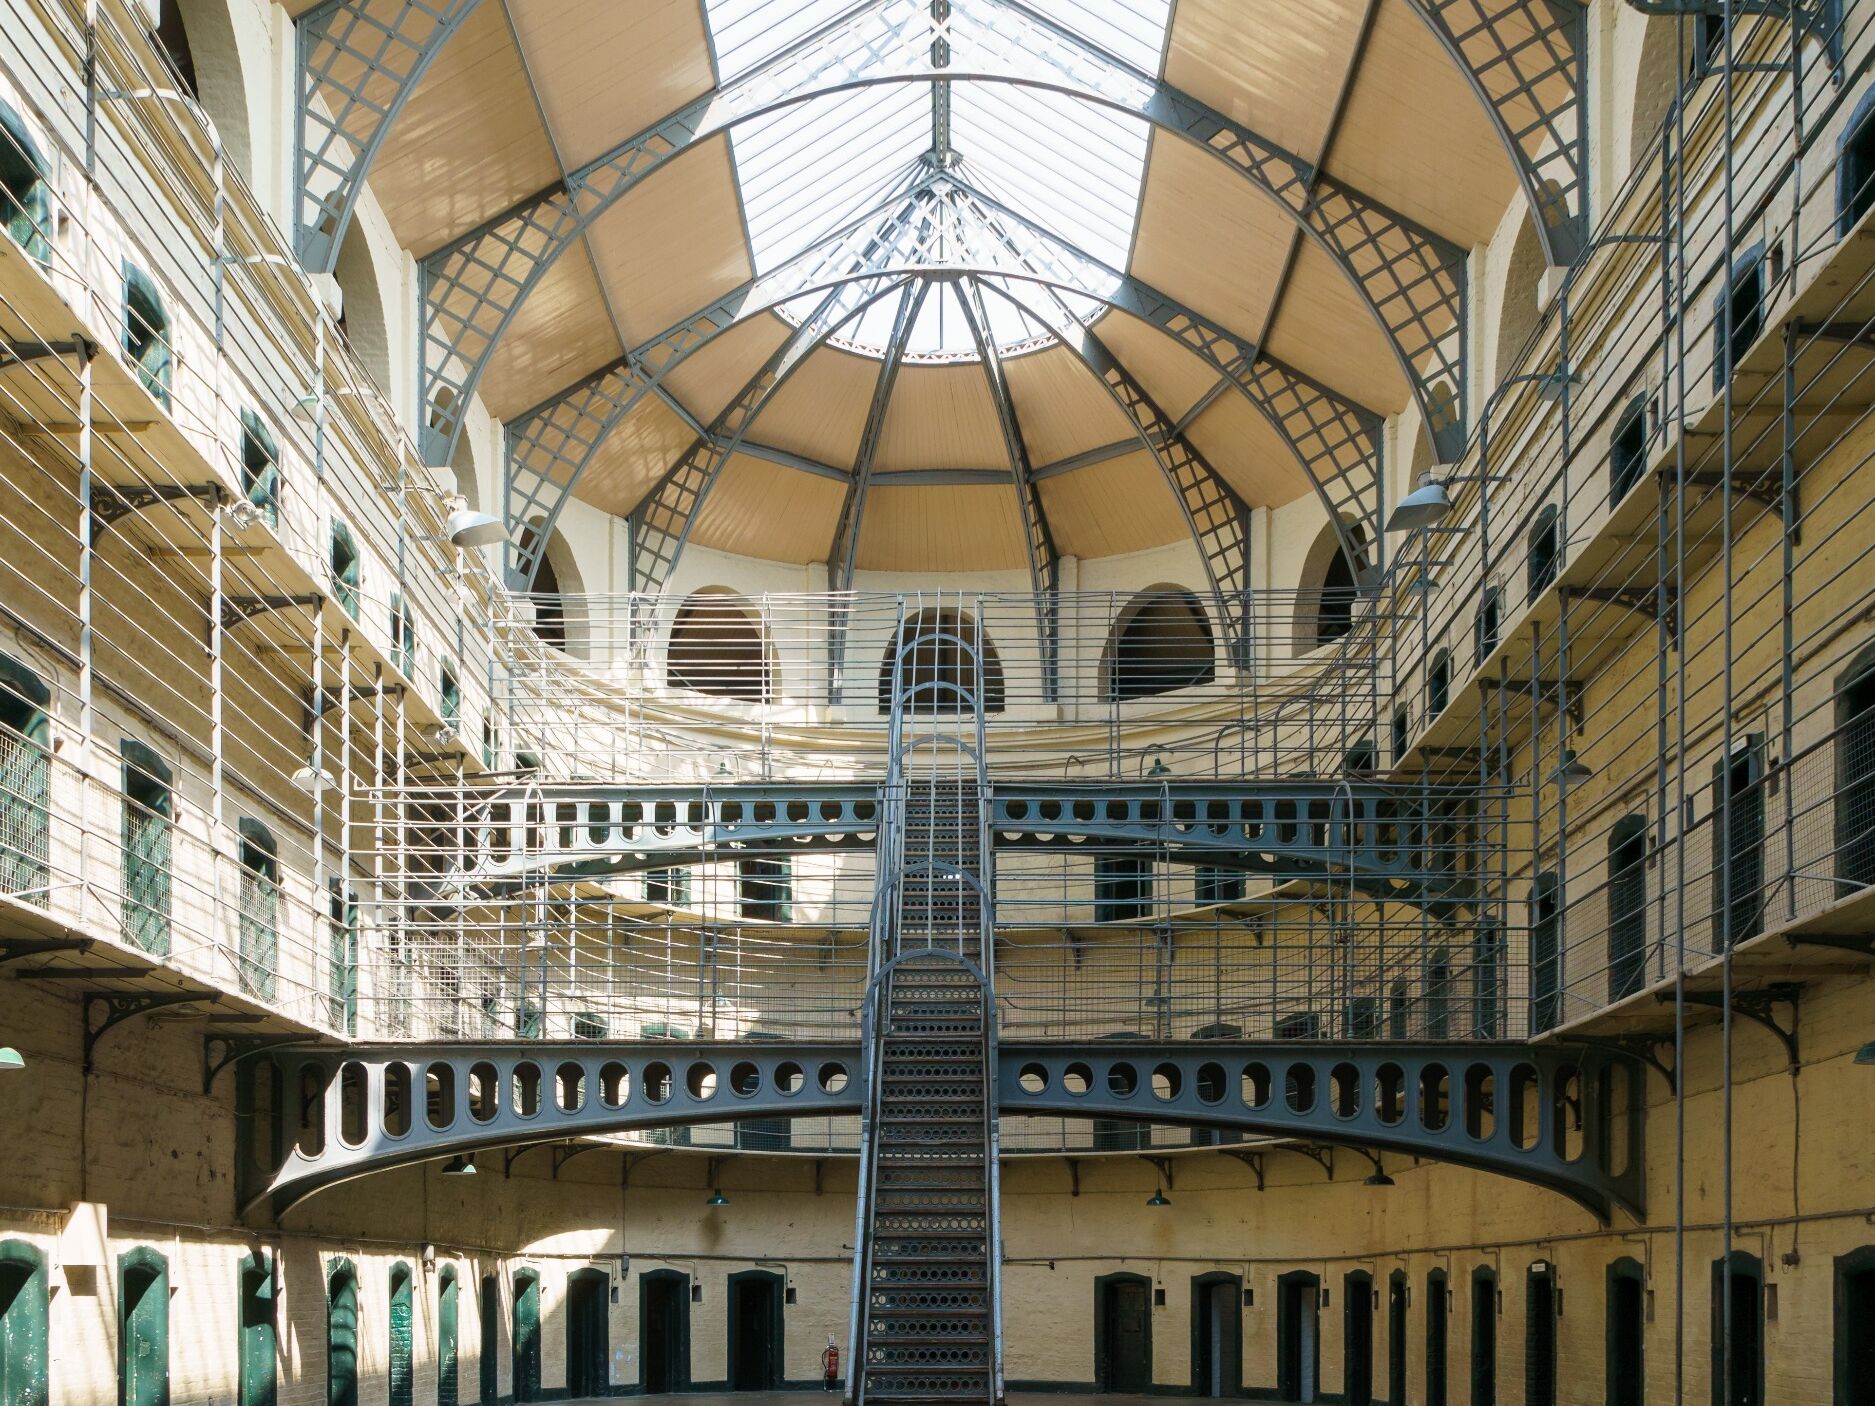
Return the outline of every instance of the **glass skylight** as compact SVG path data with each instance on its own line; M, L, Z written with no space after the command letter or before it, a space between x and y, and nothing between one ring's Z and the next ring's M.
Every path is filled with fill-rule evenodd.
M1148 124L1122 111L1037 87L957 80L950 83L950 149L961 177L998 201L1108 265L1124 268L1132 242L1149 136ZM905 81L861 86L790 107L732 129L731 140L750 245L758 277L844 228L902 186L934 146L935 84ZM727 86L860 8L853 0L704 0L721 85ZM1033 0L1033 10L1144 75L1160 70L1172 0ZM948 358L975 354L955 290L939 285L928 295L909 342L910 356ZM960 33L1021 34L999 0L950 0L954 18L952 67L968 72L974 66ZM838 342L876 350L886 342L897 308L897 297L886 297L841 329ZM1045 337L1044 331L994 295L986 304L997 344L1014 350ZM909 43L921 46L934 31L927 4L877 0ZM876 58L856 76L895 71L891 58ZM798 320L815 299L783 309Z

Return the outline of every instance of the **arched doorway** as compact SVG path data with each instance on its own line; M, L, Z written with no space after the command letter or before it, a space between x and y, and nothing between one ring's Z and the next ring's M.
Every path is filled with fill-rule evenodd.
M1192 1390L1197 1396L1234 1397L1242 1392L1242 1278L1234 1274L1215 1272L1196 1276L1191 1280L1192 1364Z
M1121 1272L1095 1278L1095 1389L1102 1392L1138 1393L1148 1391L1152 1384L1151 1281L1143 1275Z
M780 1389L784 1378L784 1280L781 1274L764 1270L748 1270L728 1275L728 1344L729 1386L732 1391L771 1391Z
M1319 1383L1319 1318L1320 1278L1310 1271L1292 1271L1279 1276L1277 1288L1277 1360L1278 1394L1283 1399L1300 1403L1313 1403L1316 1399Z
M639 1337L642 1365L641 1390L648 1395L688 1391L689 1387L689 1324L690 1288L688 1276L677 1270L662 1269L642 1272L639 1277L640 1294Z
M576 1399L606 1395L609 1390L609 1340L607 1310L609 1280L606 1271L596 1268L582 1268L569 1274L566 1315L566 1377L568 1394Z

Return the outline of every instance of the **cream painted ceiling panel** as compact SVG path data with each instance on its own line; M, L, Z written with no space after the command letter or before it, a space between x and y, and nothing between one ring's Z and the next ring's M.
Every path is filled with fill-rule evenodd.
M691 540L701 546L763 559L800 563L825 560L845 494L845 484L739 455L731 458L704 503Z
M590 262L582 248L573 248L554 263L519 310L495 352L480 383L481 396L497 419L507 419L537 404L619 356L621 350L602 301Z
M974 362L955 365L909 365L901 367L889 404L875 466L880 469L935 468L1008 468L1008 460L994 404L981 365Z
M697 0L634 0L596 5L571 4L566 0L506 0L560 153L570 169L582 166L710 89L713 79L701 7Z
M1011 391L1032 461L1038 467L1137 434L1133 420L1114 403L1110 394L1075 355L1059 347L1013 358L1005 363Z
M646 397L615 426L614 430L594 456L576 490L576 496L614 514L626 516L693 444L696 437L675 413L655 397Z
M825 346L809 356L773 396L751 426L747 438L849 470L854 460L876 380L878 360Z
M1311 491L1308 480L1283 438L1260 411L1235 391L1219 396L1186 430L1187 438L1250 506L1277 507Z
M1275 201L1215 157L1178 138L1155 133L1130 269L1138 278L1252 341L1260 335L1296 223Z
M727 137L718 138L690 151L652 175L594 223L589 234L593 255L628 343L635 346L694 315L751 277Z
M704 425L714 420L786 338L789 330L777 316L762 316L740 324L717 337L664 374L663 385Z
M874 487L867 497L855 564L860 570L985 571L1026 567L1022 525L1013 485Z
M1187 538L1190 532L1178 503L1153 455L1144 451L1044 479L1037 485L1058 551L1087 559L1146 549Z
M1295 264L1276 324L1264 344L1269 353L1357 403L1384 414L1400 410L1407 398L1407 384L1384 334L1358 291L1336 263L1311 243L1305 243Z
M1176 420L1220 379L1220 372L1167 333L1131 315L1115 311L1102 318L1094 330L1099 339L1139 381L1161 410Z
M1425 227L1465 247L1487 240L1497 227L1508 202L1517 192L1515 173L1479 99L1425 24L1403 0L1384 0L1327 165L1332 175Z
M1312 0L1308 5L1286 0L1179 0L1175 7L1165 71L1167 81L1306 160L1316 160L1368 0Z
M401 244L420 258L557 180L561 175L500 4L480 5L455 36L442 48L403 110L389 128L369 180Z

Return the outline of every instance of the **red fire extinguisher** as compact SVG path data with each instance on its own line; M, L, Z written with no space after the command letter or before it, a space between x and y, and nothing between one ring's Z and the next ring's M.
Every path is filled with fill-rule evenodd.
M836 1389L839 1376L840 1353L831 1336L826 1348L821 1355L824 1379L823 1391L832 1391Z

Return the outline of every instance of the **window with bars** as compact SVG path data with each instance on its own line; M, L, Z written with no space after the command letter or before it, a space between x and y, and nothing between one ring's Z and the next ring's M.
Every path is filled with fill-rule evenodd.
M151 748L131 738L121 743L123 802L123 920L127 935L134 944L153 955L167 955L171 944L173 788L173 772Z
M1221 904L1242 901L1246 892L1246 881L1242 872L1211 866L1199 865L1195 871L1195 903L1200 906Z
M1472 1029L1475 1038L1498 1039L1503 1037L1503 996L1505 981L1505 943L1503 931L1495 922L1480 925L1474 940L1471 970Z
M460 730L461 718L461 688L455 672L448 661L443 661L439 667L439 708L442 721L453 729Z
M0 893L43 907L47 904L50 862L51 740L50 690L30 669L0 654Z
M1436 717L1445 710L1449 702L1451 668L1448 651L1440 650L1434 655L1428 670L1428 717Z
M1640 397L1630 403L1614 430L1611 439L1609 463L1611 508L1623 501L1645 473L1647 458L1646 398Z
M1095 916L1097 921L1134 921L1148 917L1152 907L1152 863L1148 859L1122 855L1103 855L1095 858Z
M271 1000L277 987L279 929L280 875L277 844L271 832L257 819L242 817L238 823L240 867L237 965L243 990Z
M1402 706L1394 712L1391 720L1390 737L1393 763L1398 765L1409 749L1411 737L1411 724L1410 711Z
M1537 874L1530 890L1529 906L1531 981L1531 1034L1540 1033L1560 1023L1561 1005L1560 897L1554 873Z
M647 902L677 906L688 905L691 900L691 877L688 868L673 868L650 869L645 875L645 898Z
M1501 593L1498 587L1492 586L1485 589L1478 608L1474 624L1475 666L1481 666L1498 645L1501 628Z
M1713 787L1712 861L1716 949L1722 951L1756 932L1762 913L1764 874L1764 745L1762 736L1753 733L1735 745L1732 755L1715 763Z
M52 232L50 167L16 110L0 101L0 217L10 238L33 260L42 264L49 262Z
M1875 648L1869 648L1854 661L1837 686L1836 719L1837 724L1834 834L1836 854L1836 878L1850 890L1875 883Z
M415 678L417 663L417 637L413 613L409 610L401 592L393 592L390 601L390 625L393 663L406 678Z
M124 326L123 353L133 372L148 393L166 409L171 406L174 362L171 324L156 286L147 274L128 260L122 265Z
M259 510L270 528L278 529L282 482L277 445L271 432L254 411L245 409L240 412L241 428L241 473L243 493L248 503Z
M1875 89L1862 96L1841 139L1838 166L1838 234L1846 237L1875 203Z
M792 911L792 878L790 861L786 857L745 858L738 863L738 896L741 913L745 918L776 922L790 922Z
M1539 512L1529 532L1527 542L1527 584L1529 601L1534 601L1555 581L1560 563L1559 516L1555 505L1549 505Z
M345 883L335 877L327 880L328 918L328 1002L331 1023L348 1034L355 1034L357 1022L358 907L356 896Z
M362 558L353 534L344 522L335 519L331 524L328 562L332 592L337 603L354 621L359 617L361 593Z
M1713 385L1716 390L1725 384L1734 368L1763 330L1767 295L1764 245L1758 244L1748 250L1733 264L1726 287L1715 297L1713 340L1714 352Z
M1618 1000L1639 991L1644 981L1646 938L1646 877L1647 823L1643 816L1631 815L1616 821L1608 840L1608 1000Z
M1453 970L1447 948L1434 949L1427 962L1424 980L1424 1034L1426 1038L1436 1040L1448 1038L1451 1026L1451 1008L1454 983Z

